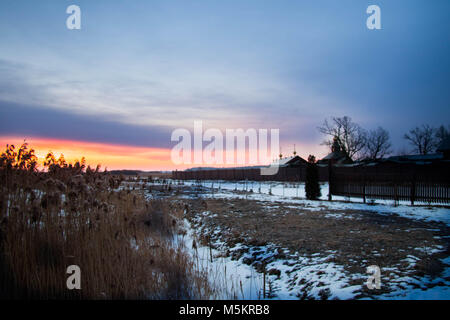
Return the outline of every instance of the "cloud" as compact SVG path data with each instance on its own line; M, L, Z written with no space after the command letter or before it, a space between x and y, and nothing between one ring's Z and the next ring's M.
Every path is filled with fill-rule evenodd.
M449 118L448 102L450 98L447 81L450 68L448 56L450 51L448 21L449 1L437 1L432 7L423 2L412 4L407 0L380 3L382 10L382 31L369 31L365 26L367 4L347 1L295 2L281 5L275 1L259 3L237 1L188 3L184 1L139 1L133 4L85 1L80 2L86 17L81 32L68 32L60 22L60 11L53 6L36 6L20 2L3 5L6 10L0 10L0 34L6 39L0 45L0 100L26 108L26 113L36 115L44 113L47 119L56 113L61 123L67 123L72 135L83 136L75 129L85 127L89 138L140 143L140 136L154 135L159 144L165 141L157 134L176 127L191 128L194 120L203 120L205 127L224 128L279 128L282 140L294 143L320 143L321 138L316 129L326 117L349 115L368 130L382 124L390 132L395 144L404 143L401 137L410 127L425 122L436 125ZM27 119L34 132L57 132ZM46 126L59 125L43 119ZM1 111L5 117L13 111Z
M79 70L76 66L58 71L4 60L0 60L0 69L6 76L0 80L0 92L3 101L26 107L31 112L33 107L42 110L53 110L57 114L74 115L74 119L85 118L94 118L104 122L121 123L128 126L177 127L190 128L195 120L203 120L206 126L223 129L228 128L279 128L286 132L310 131L311 123L317 124L317 110L325 111L337 103L316 94L306 86L298 86L294 90L280 79L255 71L228 70L224 67L199 66L189 73L181 64L176 74L172 71L165 74L161 71L154 75L147 77L141 74L131 76L121 71L113 76L107 73L100 75L101 71L78 74L70 69Z
M64 139L128 145L166 148L171 145L170 139L172 128L161 126L149 126L131 125L102 119L101 115L82 115L72 114L65 111L0 101L0 134L4 135L29 136L37 136Z

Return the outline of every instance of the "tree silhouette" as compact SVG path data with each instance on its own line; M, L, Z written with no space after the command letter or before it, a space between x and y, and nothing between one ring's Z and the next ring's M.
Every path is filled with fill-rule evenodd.
M306 170L305 189L307 199L312 200L317 200L321 195L320 189L319 180L318 170L315 157L311 154L308 158L308 162Z
M439 142L436 136L436 129L435 129L428 125L422 125L422 127L416 127L410 130L408 133L404 135L404 139L408 140L413 147L413 151L419 154L424 155L434 152Z
M357 124L353 122L351 118L347 116L342 117L333 117L331 121L325 120L322 126L318 127L318 130L330 138L322 143L331 147L333 144L335 138L337 141L341 147L343 152L352 160L362 151L366 143L367 137L366 131Z

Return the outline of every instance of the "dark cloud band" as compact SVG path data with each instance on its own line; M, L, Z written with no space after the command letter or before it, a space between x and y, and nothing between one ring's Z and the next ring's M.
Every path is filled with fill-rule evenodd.
M131 125L110 121L103 121L100 116L87 116L71 114L63 111L27 105L23 105L2 101L0 101L0 134L3 135L30 136L35 136L84 141L117 144L124 144L132 146L170 148L171 146L170 136L173 129L171 128L159 126L146 126Z

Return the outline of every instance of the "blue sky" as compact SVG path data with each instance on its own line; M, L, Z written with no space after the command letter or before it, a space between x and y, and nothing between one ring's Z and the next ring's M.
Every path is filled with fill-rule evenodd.
M369 130L381 125L390 132L396 151L406 145L401 136L411 127L424 123L436 126L449 123L450 115L450 0L342 1L258 1L254 0L192 1L141 1L92 0L50 1L1 0L0 7L0 135L34 135L155 147L171 147L170 133L175 127L192 128L194 120L203 120L205 127L232 128L280 128L281 143L285 149L295 143L308 153L326 151L325 147L319 145L323 138L316 129L326 117L347 115ZM82 30L66 29L66 8L72 4L80 5L82 15ZM381 7L382 30L367 30L366 25L366 9L371 3Z

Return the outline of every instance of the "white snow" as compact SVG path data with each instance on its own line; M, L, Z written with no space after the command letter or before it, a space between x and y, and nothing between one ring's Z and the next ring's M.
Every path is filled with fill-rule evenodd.
M186 219L183 226L187 232L184 236L178 236L177 242L182 242L195 261L199 269L208 272L211 283L218 290L212 298L219 299L263 299L263 274L256 271L254 266L245 264L244 259L258 258L254 261L266 260L266 270L277 269L280 275L266 275L266 292L270 291L269 299L300 299L303 292L307 292L309 298L320 299L325 292L328 299L354 299L366 284L369 274L348 274L342 265L329 261L335 252L323 252L304 257L296 253L291 255L285 248L286 258L275 258L275 251L281 249L273 244L268 244L264 246L252 247L239 244L232 248L227 248L225 243L218 241L213 243L214 250L207 246L201 246L196 239L197 249L193 249L193 242L197 235ZM395 206L393 201L378 201L372 205L364 204L361 199L347 199L343 197L334 197L332 202L327 201L328 183L321 184L321 201L310 201L305 199L304 184L272 182L252 182L202 181L199 186L196 181L183 181L185 185L198 186L198 196L205 198L243 198L262 201L279 202L292 209L299 209L299 214L305 210L352 210L371 211L380 214L395 214L406 218L442 222L450 226L450 210L443 207L411 206L405 203ZM450 256L442 260L446 267L444 272L438 278L411 276L407 274L413 269L419 258L411 254L403 261L407 264L404 271L395 266L381 267L382 285L388 285L391 291L385 294L374 293L369 299L450 299ZM430 254L444 251L443 247L424 247L413 248L420 254ZM352 214L327 213L326 217L333 219L353 219ZM236 261L231 258L233 252L244 249L249 250ZM215 213L204 211L202 216L211 216ZM381 252L373 251L373 256L380 256ZM231 254L225 257L225 250L229 250ZM361 260L361 264L367 264L368 260ZM220 228L216 227L215 233L221 232Z
M280 276L266 274L266 289L267 299L280 299L284 300L299 299L297 295L307 289L310 298L320 299L320 290L329 289L329 299L354 299L355 293L361 286L349 286L343 267L327 261L333 255L332 251L327 257L319 257L319 253L309 258L302 257L297 254L289 255L289 259L271 259L278 250L273 244L256 247L246 247L241 244L229 249L231 252L245 248L249 251L238 259L233 261L231 257L223 257L223 252L220 251L221 243L213 243L219 249L211 249L206 246L200 246L198 240L196 242L197 248L193 249L193 242L197 236L186 219L184 223L186 234L179 237L178 242L184 242L199 270L208 272L212 286L218 288L216 299L242 299L249 300L263 299L263 274L257 272L255 268L242 262L246 258L252 257L255 253L259 260L267 259L266 270L276 269L280 271ZM363 280L365 279L365 275L360 275ZM269 282L271 287L269 290Z
M306 200L304 183L259 182L239 181L241 182L219 181L201 181L200 186L210 191L200 192L203 197L218 198L240 198L263 201L280 202L292 204L301 205L301 209L316 211L324 208L332 210L356 210L376 212L380 214L396 214L403 217L428 221L432 221L443 222L450 226L450 209L440 206L414 206L408 205L408 202L402 202L396 206L393 201L385 200L375 200L375 204L364 204L360 198L350 198L333 196L333 201L327 201L328 189L328 183L321 183L321 198L317 201ZM198 185L196 181L191 181L183 181L184 184L194 186ZM254 192L247 192L252 189ZM214 185L214 189L210 188Z

